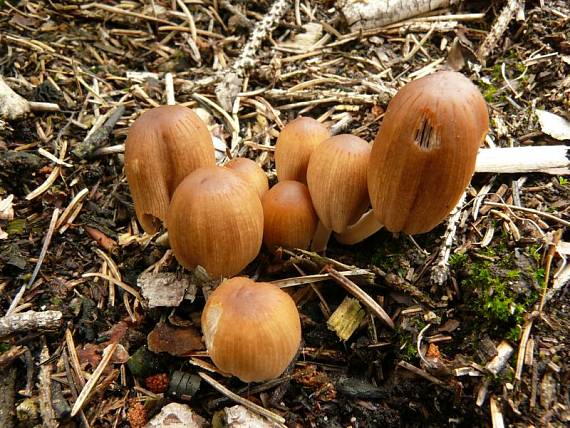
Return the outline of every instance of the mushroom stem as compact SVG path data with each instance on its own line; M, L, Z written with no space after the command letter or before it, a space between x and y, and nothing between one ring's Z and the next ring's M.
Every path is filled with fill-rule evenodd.
M315 252L321 252L326 250L328 241L333 230L327 228L321 221L319 221L311 245L311 250Z
M340 243L348 245L353 245L360 242L374 234L384 226L375 217L371 208L370 210L363 214L357 222L350 226L342 233L335 233L335 239Z

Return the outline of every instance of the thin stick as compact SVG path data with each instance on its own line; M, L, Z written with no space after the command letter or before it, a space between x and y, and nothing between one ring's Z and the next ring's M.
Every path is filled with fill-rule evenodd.
M57 221L59 214L59 210L60 209L56 208L53 213L48 230L45 237L42 249L34 270L31 277L27 284L22 286L12 302L7 312L6 311L6 316L10 315L14 312L25 292L25 290L31 286L35 280L38 274L50 244Z
M271 32L277 25L282 16L287 12L291 5L290 0L276 0L271 7L262 20L257 23L250 37L246 43L239 57L234 66L234 68L239 75L247 68L250 68L254 66L254 59L264 39L266 39Z
M380 305L365 292L353 282L328 265L325 269L335 281L339 283L344 288L359 300L381 320L393 330L395 327L393 321Z
M86 273L82 275L83 278L94 277L99 277L108 281L112 282L124 290L132 295L141 302L143 301L140 295L137 290L125 283L113 277L96 272L89 272L91 273Z
M14 333L42 330L53 330L59 328L62 323L62 311L43 311L41 312L29 311L7 315L1 318L0 319L0 338Z
M261 415L275 422L282 427L286 427L284 418L234 393L228 389L208 375L202 372L198 372L199 376L217 390L228 398Z
M449 390L451 387L446 384L442 381L426 372L405 361L399 361L398 366L402 367L431 382L441 387Z
M431 274L431 280L438 285L442 285L447 280L449 272L449 260L453 243L456 233L457 228L462 212L466 196L466 191L463 194L450 215L444 237L445 237L443 244L441 245L437 263L433 266Z
M113 343L106 347L103 353L103 356L99 364L81 391L73 407L71 412L71 416L74 417L79 411L87 401L87 399L92 390L99 379L102 373L108 364L115 351L117 347L118 343Z
M515 13L521 6L522 0L509 0L501 12L488 35L481 45L477 53L478 59L484 64L487 57L492 51L498 43L503 34L507 28L509 23L515 14Z
M501 203L488 202L484 202L484 205L487 205L500 207L504 207L508 208L512 210L516 210L531 213L557 222L566 226L570 226L570 222L560 218L551 214L529 208L513 205Z
M554 146L539 146L517 147L499 148L481 149L478 154L476 160L475 172L514 173L522 173L539 172L557 175L570 173L570 147L562 145L556 145Z
M165 83L166 101L167 105L174 105L176 104L175 97L173 81L173 76L171 72L165 74Z
M515 375L515 379L520 381L522 377L522 374L526 352L527 343L532 329L533 323L533 319L531 319L525 323L522 333L519 347L518 352Z

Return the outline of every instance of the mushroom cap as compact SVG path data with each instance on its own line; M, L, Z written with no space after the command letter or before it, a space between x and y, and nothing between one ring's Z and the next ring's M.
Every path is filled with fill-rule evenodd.
M275 159L276 173L279 181L286 180L298 181L302 183L306 183L307 168L311 155L316 147L323 141L331 136L330 130L327 127L316 120L308 117L299 117L290 122L281 130L275 146Z
M368 186L372 205L376 217L389 231L413 234L427 232L441 222L454 207L471 178L474 171L477 152L488 131L488 113L486 103L476 86L459 72L443 71L411 82L404 86L389 103L386 114L373 146L368 172Z
M248 265L257 255L261 247L263 232L263 211L260 200L255 190L234 172L226 168L215 166L197 169L185 178L176 189L168 210L167 225L172 250L179 263L188 269L192 269L199 265L205 268L210 275L214 277L235 275Z
M260 198L262 198L265 193L269 188L268 180L267 176L261 167L253 160L246 158L237 157L229 161L225 166L236 173L255 188Z
M315 232L318 221L317 215L313 207L311 197L307 187L299 182L286 180L277 183L262 197L262 204L264 212L264 230L263 241L268 248L273 251L276 247L307 249Z
M157 107L143 113L130 127L125 144L125 171L135 207L137 218L146 232L152 234L157 232L160 226L160 222L164 222L170 200L177 186L189 173L200 167L215 165L215 152L210 134L205 124L191 109L178 105Z
M307 171L308 188L317 214L324 226L338 233L342 233L348 226L356 222L369 206L369 199L366 182L366 177L371 147L364 139L348 134L340 134L325 140L312 154Z
M201 321L205 342L210 356L217 367L223 371L236 376L245 382L269 380L280 376L296 355L301 342L301 325L298 310L292 298L278 287L269 283L255 282L245 277L236 277L225 281L213 291L208 299L202 314Z

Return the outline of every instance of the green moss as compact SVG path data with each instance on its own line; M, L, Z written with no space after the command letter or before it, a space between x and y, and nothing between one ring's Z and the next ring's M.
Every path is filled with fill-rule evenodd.
M567 178L563 176L559 176L558 179L560 185L563 186L567 186L569 184L570 180Z
M414 338L412 333L408 331L402 331L398 334L399 342L399 349L400 357L404 360L410 362L418 357L416 344L415 343Z
M526 249L527 257L530 262L523 272L511 252L504 243L498 243L494 248L487 248L482 250L479 257L456 256L453 261L456 269L460 268L468 274L461 280L460 285L466 294L465 299L476 314L475 320L480 320L479 329L484 324L487 329L491 328L501 335L515 341L518 340L521 327L524 322L524 316L538 298L538 285L542 283L544 275L543 269L532 267L536 260L538 249L534 248Z
M495 86L491 85L490 85L484 90L483 94L485 101L489 103L493 102L494 100L495 95L497 91L497 89Z

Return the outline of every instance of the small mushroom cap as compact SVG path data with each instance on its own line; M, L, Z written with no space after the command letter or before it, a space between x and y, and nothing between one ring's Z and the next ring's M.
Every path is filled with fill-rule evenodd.
M177 188L174 194L168 211L167 224L171 246L175 257L182 266L192 269L201 264L212 277L224 276L228 277L238 273L258 255L261 246L263 233L263 211L259 197L253 188L230 169L215 166L198 169L186 177Z
M236 157L226 164L226 167L231 169L235 172L247 182L253 186L257 192L261 199L265 193L269 188L268 180L267 176L261 167L253 160L246 158Z
M215 155L212 140L207 127L191 109L177 105L154 108L143 113L130 127L125 144L125 171L135 207L137 218L146 232L152 234L157 232L161 222L165 221L169 202L178 184L190 173L199 167L215 165Z
M255 282L245 277L237 277L225 281L211 293L203 311L201 321L205 342L210 356L217 367L223 371L236 376L245 382L263 381L279 377L295 357L301 342L301 325L298 310L292 298L279 288L269 283Z
M276 183L262 198L262 204L264 212L264 233L263 240L266 246L272 251L277 247L307 249L315 232L318 221L317 215L313 207L308 188L300 182L287 180Z
M326 140L312 153L307 172L308 187L315 209L320 220L326 227L338 233L342 233L348 226L356 222L369 206L369 200L366 182L367 170L371 147L364 139L348 134L340 134Z
M316 147L322 142L331 136L330 130L324 125L314 119L306 117L299 117L288 123L281 131L277 140L275 148L275 159L276 173L279 181L288 180L298 181L302 183L306 183L307 168L311 155Z
M372 205L376 217L390 231L412 234L427 232L441 222L454 207L471 178L474 171L477 152L488 131L488 114L486 104L477 87L459 72L443 71L411 82L404 86L389 103L386 114L373 146L368 173L368 186Z

